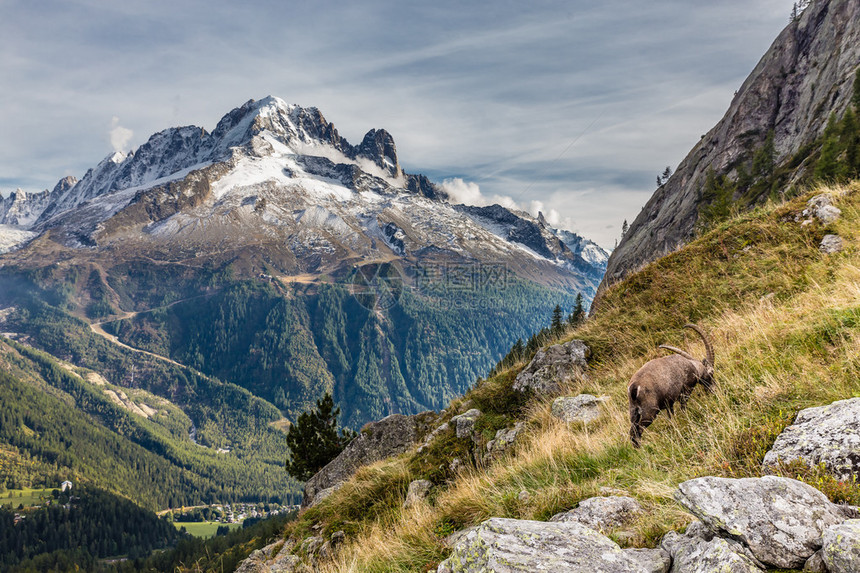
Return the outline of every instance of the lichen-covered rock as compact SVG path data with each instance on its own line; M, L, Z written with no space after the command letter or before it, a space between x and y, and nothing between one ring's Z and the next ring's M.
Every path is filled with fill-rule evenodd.
M325 560L333 558L337 552L338 549L345 539L345 532L341 530L332 534L331 538L323 543L315 553L318 558Z
M689 537L697 537L709 542L715 536L714 531L703 522L699 520L696 520L687 527L685 534Z
M845 520L845 513L836 505L830 502L823 493L808 485L795 480L774 476L736 479L712 477L697 478L680 484L675 496L680 503L720 535L741 541L747 546L755 557L764 564L786 568L802 567L807 559L821 547L823 531Z
M311 556L316 554L325 542L325 540L320 536L312 536L303 540L300 549L307 555Z
M525 426L523 422L518 422L511 428L504 428L497 431L493 440L489 441L486 446L487 452L485 456L485 461L502 454L514 443L518 436Z
M671 557L666 551L661 548L653 549L641 549L631 548L622 550L626 557L636 563L639 568L632 571L640 570L655 573L668 573L671 565Z
M457 437L461 438L470 436L474 427L476 421L481 414L480 410L473 408L464 413L453 417L449 422L454 425Z
M416 445L421 437L430 429L426 426L437 417L434 412L426 412L410 416L394 414L376 422L368 423L353 441L333 460L313 476L305 485L302 507L309 507L319 502L318 493L344 482L360 467L404 452Z
M738 551L738 546L720 538L713 538L709 541L696 536L682 535L675 532L668 532L661 542L661 547L672 555L672 566L671 573L762 573L763 569L757 565L755 561Z
M825 406L810 408L800 411L793 424L789 426L779 435L770 451L765 455L763 464L766 468L800 459L809 465L813 466L823 463L828 471L840 480L848 480L853 475L860 476L860 397L834 402Z
M842 238L838 235L832 234L826 234L823 238L819 246L820 251L825 254L833 254L842 251L844 247Z
M283 541L278 541L253 552L243 561L239 565L235 571L238 573L290 573L295 571L300 562L300 558L296 555L292 555L287 551Z
M807 208L803 212L803 216L813 216L819 219L822 223L827 224L834 222L841 216L841 210L833 205L832 197L828 194L820 194L810 199L807 203Z
M459 538L451 556L439 565L437 573L472 573L485 572L506 573L531 573L544 571L574 573L666 573L671 563L669 555L664 550L624 550L608 538L588 527L575 522L554 523L497 518L492 518Z
M479 526L472 526L455 532L447 536L443 541L443 545L448 548L453 548L460 540L471 532L477 529Z
M808 559L804 565L803 571L807 573L829 573L826 563L824 562L822 550L819 550Z
M550 518L549 522L577 522L592 528L602 533L606 533L629 523L642 513L642 509L639 503L631 497L615 496L595 497L587 499L581 501L576 508L557 514Z
M339 483L335 485L318 491L317 491L314 496L309 506L313 506L318 504L338 490L342 487L343 483Z
M569 342L540 349L527 367L519 373L513 385L514 389L520 391L531 390L538 394L553 394L559 392L561 384L584 376L587 365L587 359L590 354L589 348L580 340L573 340Z
M860 519L853 519L829 528L824 532L823 539L822 557L830 573L857 573L860 569Z
M420 479L413 481L409 484L405 500L403 504L403 509L407 509L423 501L429 494L434 484L428 480Z
M436 428L431 432L427 435L421 444L416 450L420 453L433 442L434 440L445 432L449 430L450 425L447 421Z
M600 404L608 400L607 396L598 397L588 394L583 394L573 397L560 397L555 399L552 405L551 410L551 415L567 423L579 422L587 424L596 420L600 417Z

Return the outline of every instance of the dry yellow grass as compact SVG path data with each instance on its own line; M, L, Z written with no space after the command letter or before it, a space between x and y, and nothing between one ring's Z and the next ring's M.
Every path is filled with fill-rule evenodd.
M702 475L758 475L760 459L772 439L792 418L797 409L860 395L860 258L856 246L860 185L821 190L837 195L843 218L826 228L816 223L802 227L793 218L804 206L800 201L739 217L611 290L599 315L570 335L586 339L596 352L589 380L572 383L564 393L588 392L610 396L603 419L590 427L564 424L550 415L550 399L533 401L526 410L527 427L513 454L484 467L467 468L446 486L440 486L429 502L403 512L395 502L357 525L335 560L321 565L322 571L427 571L446 555L442 538L456 528L479 523L490 516L543 519L607 488L623 489L641 501L648 511L620 541L635 546L654 544L665 531L683 527L691 520L671 496L679 482ZM664 414L645 432L642 450L634 450L627 442L626 382L645 360L661 354L656 345L666 342L704 353L696 337L683 338L682 323L693 319L711 332L716 352L717 384L713 394L697 388L687 408L669 420ZM362 471L353 482L365 482L370 489L419 477L410 474L407 457ZM845 252L825 257L816 248L824 232L838 232L846 242ZM351 493L345 486L330 502L337 505ZM519 499L522 490L529 492L528 500Z

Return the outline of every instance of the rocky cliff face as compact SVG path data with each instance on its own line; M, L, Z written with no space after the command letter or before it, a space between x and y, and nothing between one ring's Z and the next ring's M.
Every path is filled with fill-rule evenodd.
M638 267L659 257L692 239L702 206L702 190L709 170L736 180L738 166L750 160L755 150L763 146L769 134L773 132L774 160L777 165L785 162L821 134L831 113L841 114L847 107L851 97L854 74L860 63L860 4L855 0L816 0L799 17L785 28L738 91L723 119L692 149L671 178L654 193L611 256L603 285L611 284Z

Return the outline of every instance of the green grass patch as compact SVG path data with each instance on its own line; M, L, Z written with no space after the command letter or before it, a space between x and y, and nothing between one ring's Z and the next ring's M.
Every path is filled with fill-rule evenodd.
M45 501L53 499L52 492L54 488L44 488L40 489L28 488L9 490L6 493L0 494L0 505L16 508L20 505L27 507L31 507L37 505L43 505Z
M241 523L202 522L201 522L174 522L174 526L180 531L183 527L191 536L202 538L214 537L219 527L227 526L232 530L238 529L242 527Z

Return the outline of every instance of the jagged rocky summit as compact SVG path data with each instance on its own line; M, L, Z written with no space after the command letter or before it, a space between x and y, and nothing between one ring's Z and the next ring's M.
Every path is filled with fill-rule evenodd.
M704 203L702 193L709 170L736 180L740 165L750 160L755 150L761 148L772 132L775 165L783 164L821 135L831 113L842 114L849 105L855 72L860 64L860 4L855 0L813 0L796 21L791 22L781 33L737 92L722 120L695 145L670 178L658 188L631 225L610 258L603 284L607 286L623 278L626 274L688 242L693 237ZM767 196L749 198L753 203ZM795 176L804 174L802 168Z
M590 299L603 272L609 255L594 243L567 231L552 228L543 218L499 206L477 207L451 204L445 191L423 175L407 174L400 165L393 137L383 129L370 130L358 146L348 143L317 109L290 105L273 96L257 101L252 100L226 114L212 132L196 126L170 128L156 134L134 152L111 154L79 180L63 179L54 190L33 194L17 192L0 203L0 248L8 250L49 240L72 249L153 251L200 255L217 242L221 251L273 245L266 256L285 272L331 274L354 267L357 261L399 260L407 266L441 262L495 263L509 273L546 285L577 290ZM30 248L27 257L39 250Z

